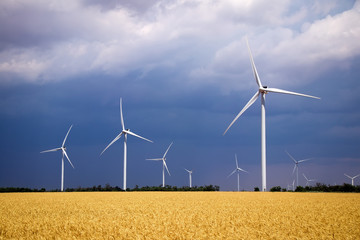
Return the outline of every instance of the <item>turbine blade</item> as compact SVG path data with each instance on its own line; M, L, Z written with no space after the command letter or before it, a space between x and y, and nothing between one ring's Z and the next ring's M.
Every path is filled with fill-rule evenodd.
M163 156L164 159L165 157L173 143L174 142L172 142L167 149Z
M163 163L169 175L170 176L171 176L169 171L165 160L163 160Z
M191 171L185 168L184 168L187 172L191 173Z
M253 58L250 47L248 41L247 37L246 40L246 41L250 57L250 59L254 75L254 77L258 86L261 87L262 87L262 82L261 84L260 78L257 71Z
M228 178L232 175L238 170L236 169L227 176Z
M310 98L319 99L320 99L319 97L303 94L289 91L275 88L266 88L265 91L270 92L278 93L287 94L301 96Z
M307 177L306 177L304 173L303 174L304 178L308 181L309 181Z
M249 173L249 172L243 169L238 167L237 169L244 172Z
M120 138L123 133L122 131L118 136L116 136L114 140L101 152L100 156L115 142Z
M62 147L64 147L66 139L67 139L69 133L73 126L74 125L71 125L66 135L62 144Z
M309 158L307 159L299 160L298 163L299 163L311 160L313 158Z
M155 158L153 159L145 159L147 160L156 161L160 161L164 159L160 158Z
M359 174L355 176L354 179L360 176L360 174Z
M39 153L52 152L57 151L63 149L61 148L57 148L48 150L46 150Z
M351 179L353 178L349 176L350 175L344 174L346 176Z
M229 129L242 114L255 102L258 97L260 93L258 90L255 94L244 107L235 118L228 127L223 134L224 136L226 133Z
M125 130L123 131L133 136L140 138L149 142L153 143L154 142L150 140L136 134L128 130Z
M63 149L62 149L64 154L73 168L74 168L74 167L67 154L65 150Z
M125 130L124 122L122 108L122 98L120 98L120 114L121 120L122 130Z
M293 155L291 155L286 151L285 151L294 162L295 164L299 163L291 156Z
M295 163L294 168L292 174L294 174L297 166Z
M236 168L240 168L238 166L237 155L235 154Z

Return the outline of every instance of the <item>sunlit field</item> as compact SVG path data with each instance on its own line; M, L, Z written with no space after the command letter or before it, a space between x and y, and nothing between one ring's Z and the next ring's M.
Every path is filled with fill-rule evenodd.
M344 193L258 193L214 192L90 192L85 193L0 193L0 239L155 239L360 239L360 194Z

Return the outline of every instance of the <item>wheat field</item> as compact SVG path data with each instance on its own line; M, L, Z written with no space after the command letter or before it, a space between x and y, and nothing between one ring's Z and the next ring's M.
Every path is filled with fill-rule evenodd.
M360 239L360 194L330 193L311 193L211 192L88 192L68 193L0 193L0 239Z

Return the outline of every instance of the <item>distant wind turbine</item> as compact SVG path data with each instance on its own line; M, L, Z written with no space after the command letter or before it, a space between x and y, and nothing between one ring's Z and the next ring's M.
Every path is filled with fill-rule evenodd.
M64 185L64 154L67 159L72 167L74 168L74 167L67 154L66 151L65 143L69 133L73 126L74 125L71 125L64 139L61 147L49 150L46 150L39 153L52 152L53 152L61 150L62 152L62 157L61 174L61 191L63 191Z
M163 165L162 175L163 177L163 182L162 186L165 187L165 167L168 173L170 177L171 176L166 163L166 156L169 150L173 143L174 142L172 142L167 149L162 158L146 159L147 160L158 161L162 161Z
M295 165L294 166L293 173L294 175L296 169L296 183L297 185L295 186L299 186L298 173L299 163L300 163L313 159L311 158L305 159L297 161L297 160L286 151L285 151L292 160L293 160Z
M189 174L189 185L191 189L192 186L192 169L191 171L185 168L185 169Z
M308 186L310 181L311 182L316 181L316 179L308 179L305 175L304 173L303 175L307 182L306 185L307 186Z
M114 143L123 135L124 135L124 160L123 179L123 190L126 191L127 187L126 181L127 159L127 134L140 138L149 142L153 142L151 140L147 139L136 134L130 131L130 129L125 129L124 121L123 117L122 106L122 98L120 98L120 112L122 129L121 133L117 135L113 141L101 152L100 156Z
M235 153L235 157L236 167L232 173L231 171L231 174L227 177L229 177L235 173L236 171L237 173L237 187L238 191L240 191L239 182L239 175L240 171L248 173L248 172L242 169L238 166L237 156Z
M354 186L354 179L360 176L360 174L356 175L357 176L352 177L346 174L344 174L344 175L352 180L352 186Z
M261 81L256 68L254 62L251 51L247 40L247 44L249 52L252 68L256 82L258 86L258 90L255 94L244 107L230 124L223 134L224 135L240 116L257 100L261 94L261 154L262 176L262 191L266 191L267 186L266 185L266 135L265 112L265 95L270 92L294 95L306 97L320 99L320 98L314 96L293 92L275 88L269 88L266 86L262 85Z

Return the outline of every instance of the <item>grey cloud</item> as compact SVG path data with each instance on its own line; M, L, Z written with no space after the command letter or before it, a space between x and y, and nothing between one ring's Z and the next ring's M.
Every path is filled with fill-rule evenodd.
M94 6L98 7L103 11L108 11L120 8L127 8L138 13L144 13L150 8L158 2L161 0L145 0L147 1L139 0L82 0L82 4L85 6Z

